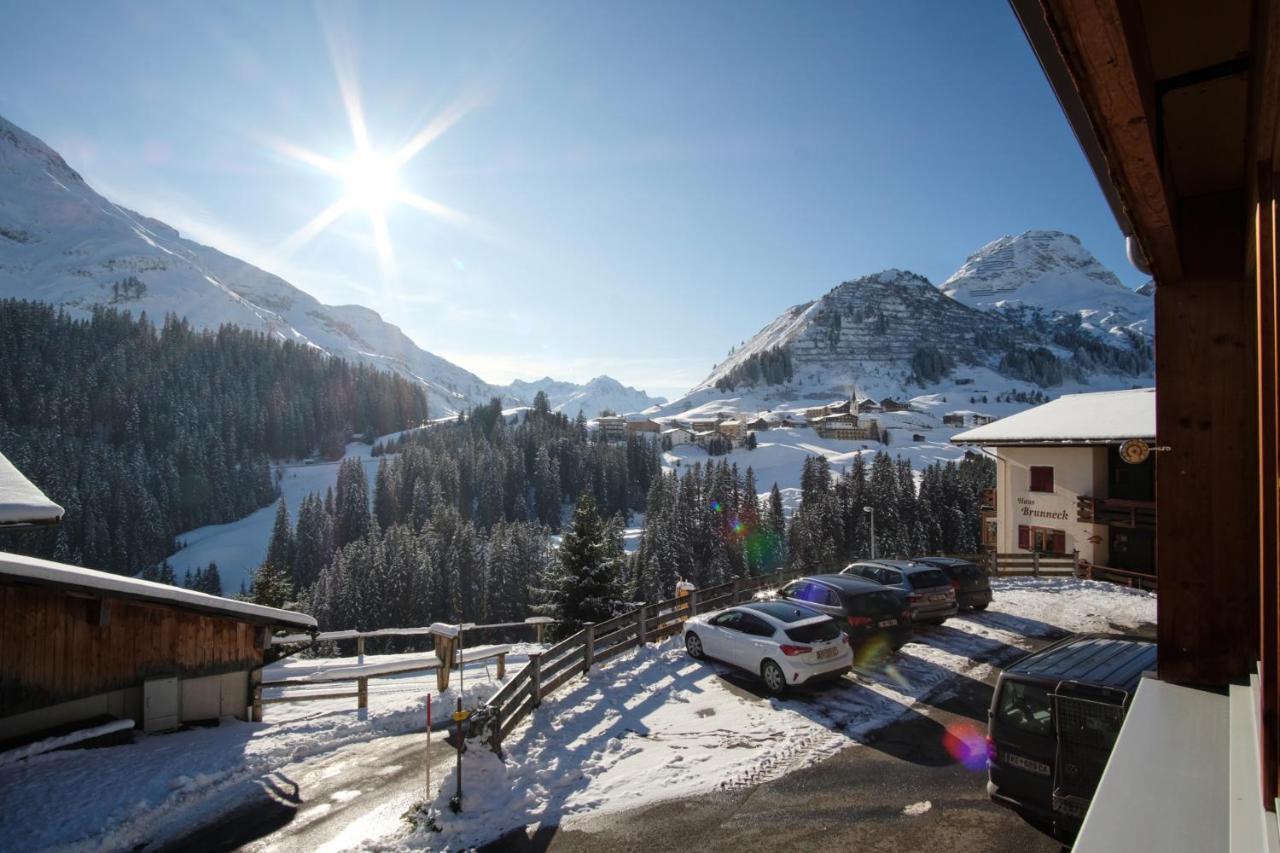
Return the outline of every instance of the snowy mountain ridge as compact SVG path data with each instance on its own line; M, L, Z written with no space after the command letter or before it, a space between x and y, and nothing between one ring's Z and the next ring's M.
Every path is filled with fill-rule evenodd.
M1013 391L1120 388L1149 383L1153 376L1149 338L1153 329L1153 299L1128 289L1072 236L1057 231L1029 231L1015 237L1003 237L981 248L940 288L914 272L891 269L843 282L819 299L789 308L721 362L702 383L663 411L685 411L738 395L743 403L767 408L800 400L823 401L850 396L910 398L953 390L956 378Z
M544 392L553 411L561 412L570 417L576 417L579 412L592 419L607 409L616 413L635 413L667 403L663 397L652 397L643 391L623 384L607 375L600 375L583 384L557 380L547 377L533 381L516 380L500 389L510 397L531 403L538 392Z
M1038 309L1051 316L1077 315L1085 327L1101 333L1119 333L1123 328L1151 337L1154 329L1154 305L1149 293L1129 289L1085 248L1077 237L1060 231L1030 230L1016 236L1005 235L981 247L940 287L946 295L978 310Z
M333 355L387 369L423 383L433 416L447 415L499 397L507 404L531 404L537 382L495 387L474 374L418 346L401 329L370 309L359 305L326 305L283 279L218 250L186 238L169 225L119 206L97 193L57 152L33 135L0 117L0 296L49 302L75 315L86 315L97 305L148 314L156 323L170 313L184 317L196 328L213 329L229 323L316 348ZM604 376L583 385L550 381L557 407L594 416L601 407L635 412L659 401Z

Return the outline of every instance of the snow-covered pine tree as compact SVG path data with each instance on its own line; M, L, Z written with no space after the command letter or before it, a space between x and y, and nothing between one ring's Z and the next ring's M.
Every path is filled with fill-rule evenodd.
M552 567L543 584L544 601L538 609L560 621L559 633L571 633L577 631L585 621L598 622L611 618L625 599L621 583L622 569L622 551L618 528L603 521L600 517L594 500L587 494L580 498L574 513L570 529L564 535L559 551L559 564Z

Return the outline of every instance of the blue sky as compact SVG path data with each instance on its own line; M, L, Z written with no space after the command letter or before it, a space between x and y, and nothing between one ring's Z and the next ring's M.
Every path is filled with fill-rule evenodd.
M912 269L940 284L976 248L1001 235L1038 227L1070 231L1132 287L1144 279L1126 263L1121 235L1012 14L1004 0L912 3L589 2L428 4L389 1L358 6L299 3L5 3L1 40L0 113L52 144L101 193L277 273L326 302L367 304L404 328L419 344L495 382L546 375L581 381L601 373L670 397L702 379L716 360L791 305L815 298L843 280L889 267ZM397 172L399 185L458 213L442 218L403 204L385 215L394 267L381 259L366 210L356 206L306 244L295 239L300 228L348 192L341 179L283 153L289 144L341 161L354 149L340 78L359 94L371 147L392 153L435 118L457 119Z

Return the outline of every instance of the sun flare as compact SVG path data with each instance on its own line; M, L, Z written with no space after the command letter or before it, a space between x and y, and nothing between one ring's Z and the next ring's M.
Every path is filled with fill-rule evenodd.
M360 151L341 163L339 172L346 191L346 198L352 205L374 213L383 213L395 201L401 190L394 161L370 151Z

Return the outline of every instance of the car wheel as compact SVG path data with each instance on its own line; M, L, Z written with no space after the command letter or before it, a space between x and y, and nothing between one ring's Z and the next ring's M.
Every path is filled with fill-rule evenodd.
M980 611L988 609L989 603L982 603L973 605L973 609Z
M685 636L685 643L688 654L695 659L700 659L704 658L704 650L700 639L696 633L688 632Z
M761 667L761 676L768 691L772 694L780 694L786 689L787 683L785 674L779 665L771 660L765 660Z

